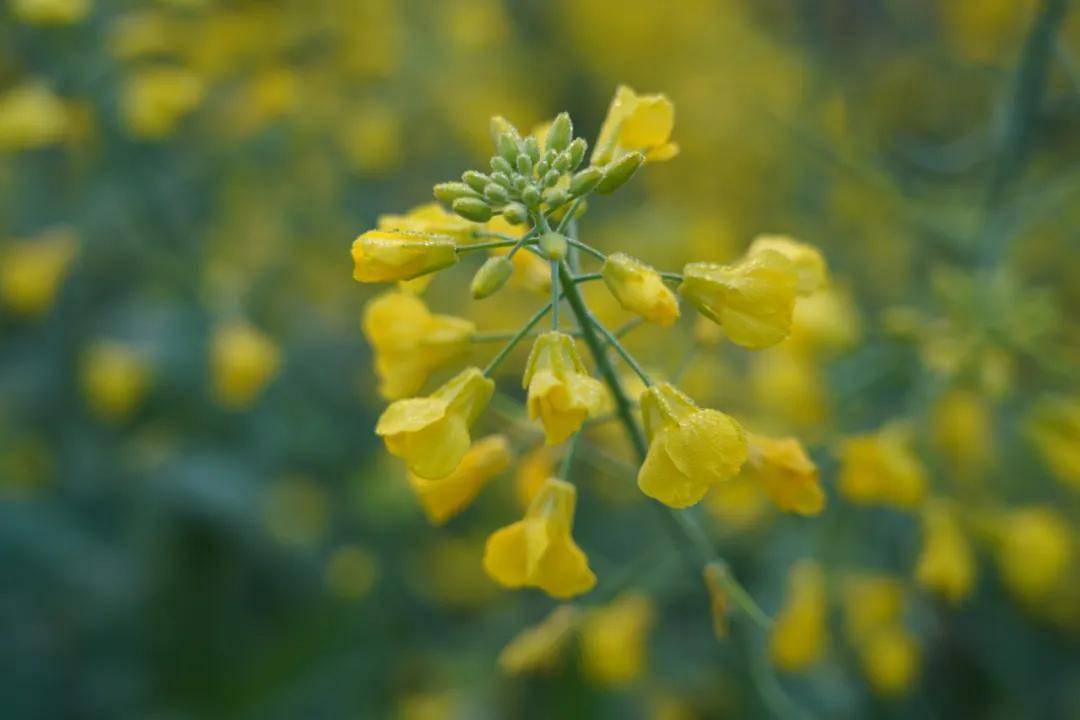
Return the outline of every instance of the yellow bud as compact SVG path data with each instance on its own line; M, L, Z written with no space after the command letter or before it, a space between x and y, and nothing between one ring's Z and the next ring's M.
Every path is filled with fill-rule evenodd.
M1080 491L1080 398L1048 397L1037 402L1026 422L1027 435L1043 459L1058 479L1075 490Z
M83 20L88 14L90 10L90 0L10 0L9 4L13 15L17 19L28 24L43 25L59 25L72 24Z
M564 236L555 232L547 232L540 237L539 244L540 249L549 260L557 262L562 260L566 257L567 251L567 242Z
M613 192L627 182L635 173L644 161L644 156L638 152L631 152L611 162L603 168L603 177L595 186L596 192L607 194Z
M674 293L665 285L659 273L651 267L632 257L623 253L613 253L607 257L601 271L603 279L609 290L623 308L661 326L671 326L679 316L678 302Z
M860 654L863 669L871 686L878 694L889 697L903 694L909 689L918 672L919 660L919 651L913 636L902 628L897 626L882 630L870 637L862 647Z
M1011 511L1003 520L1000 527L1000 540L998 559L1003 580L1009 589L1022 600L1032 603L1044 601L1064 578L1072 561L1074 551L1069 525L1061 516L1048 508L1035 507Z
M506 587L515 588L525 586L536 587L557 598L571 597L588 591L596 584L596 577L588 566L587 558L571 537L576 499L576 490L572 484L550 477L529 506L524 519L498 530L488 538L483 561L485 569L490 577Z
M556 117L548 130L545 140L545 149L561 152L569 146L573 135L573 129L572 122L568 114L563 112Z
M397 230L393 231L369 230L358 237L353 243L351 252L354 263L354 278L360 282L387 282L406 280L437 271L454 264L458 259L453 239L447 236Z
M412 208L403 215L387 214L380 215L377 219L377 229L381 231L400 231L432 235L449 236L459 243L471 242L475 224L453 213L447 211L438 203L432 202Z
M201 103L205 93L203 81L189 70L173 67L151 67L140 70L125 80L121 101L122 117L129 132L137 137L154 140L163 138L170 134L181 120Z
M910 448L907 430L900 426L889 426L875 433L852 436L843 441L840 448L841 469L838 484L839 490L849 501L862 504L884 504L906 509L915 507L923 498L927 483L926 473L922 464Z
M469 220L477 222L485 222L491 218L492 214L492 210L485 200L478 197L462 197L452 201L452 207L455 213Z
M0 96L0 151L34 149L54 144L63 139L69 128L69 116L63 102L44 85L37 83L28 83L8 90Z
M470 291L473 299L483 299L495 293L503 287L513 274L514 266L513 261L505 256L493 256L488 258L475 274L470 285Z

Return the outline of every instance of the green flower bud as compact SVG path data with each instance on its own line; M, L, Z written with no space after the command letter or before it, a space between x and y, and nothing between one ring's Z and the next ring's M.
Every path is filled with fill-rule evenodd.
M521 198L527 207L534 208L538 207L541 199L540 190L534 185L530 185L522 191Z
M570 194L576 196L584 195L590 192L599 185L605 176L604 171L594 166L578 172L572 177L569 188Z
M567 194L564 190L557 188L551 188L543 192L543 200L549 207L549 209L554 209L566 203L569 198Z
M508 205L503 209L502 214L503 218L508 222L515 225L522 224L526 222L528 218L528 210L524 205L515 202Z
M514 169L510 161L503 157L496 155L491 158L490 165L492 170L497 173L500 172L508 176L513 176L515 173Z
M562 174L557 170L552 169L542 175L542 183L544 186L549 188L554 186L559 180Z
M542 158L536 165L536 173L538 177L544 177L548 173L551 168L549 162Z
M603 178L596 187L596 191L604 194L612 192L629 180L644 161L644 156L639 152L632 152L608 164L604 170Z
M525 138L522 144L523 152L525 152L533 163L537 162L540 158L540 154L539 145L535 137L530 135L529 137Z
M516 167L519 173L527 176L532 174L533 166L532 159L527 154L523 153L517 156L516 161Z
M502 288L512 275L514 268L512 261L506 256L494 256L488 258L475 274L470 285L470 291L473 299L483 299L493 294Z
M520 175L516 175L513 179L512 183L515 190L520 193L524 191L529 181L526 177Z
M490 219L492 215L492 211L489 205L483 200L477 197L461 197L452 202L452 208L454 212L466 219L478 222L485 222Z
M509 199L507 191L504 187L495 183L488 184L484 190L484 195L486 199L496 204L505 204Z
M493 180L486 175L477 171L469 170L462 174L462 180L474 190L481 193L485 190L486 186Z
M549 129L547 134L545 143L547 148L560 152L566 149L570 144L573 134L572 122L568 114L563 112L556 117Z
M465 197L476 197L477 193L471 188L465 184L460 182L444 182L434 186L433 191L435 198L447 204L452 204L455 200Z
M567 242L564 236L555 232L548 232L541 236L539 243L539 247L542 252L549 260L556 261L560 261L565 258L567 251Z
M497 145L500 135L509 134L513 137L521 137L514 125L508 121L504 116L492 116L489 126L492 142Z
M569 154L570 164L567 170L573 170L579 167L585 156L587 149L587 143L584 139L579 137L574 139L570 144L567 150Z
M569 172L571 165L571 159L569 151L565 151L557 156L553 164L554 168L555 169L562 173Z
M519 142L515 136L509 133L505 133L500 135L497 141L496 146L497 153L509 163L513 163L520 151Z
M490 178L496 183L509 190L512 186L512 182L510 178L506 173L500 172L493 172Z

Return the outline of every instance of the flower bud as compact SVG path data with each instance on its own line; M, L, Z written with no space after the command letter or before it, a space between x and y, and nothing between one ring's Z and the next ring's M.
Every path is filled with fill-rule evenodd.
M629 180L644 161L644 156L639 152L633 152L621 157L606 166L604 170L604 177L596 187L596 191L604 194L611 193Z
M475 274L470 285L470 291L474 299L483 299L495 293L503 287L512 275L514 267L513 263L508 257L504 256L495 256L488 258Z
M541 236L539 242L539 246L544 255L550 260L555 261L560 261L564 259L567 253L567 245L566 238L562 235L556 232L548 232Z
M515 135L510 133L505 133L500 135L496 143L497 154L510 163L513 163L520 151L519 142Z
M572 138L573 132L572 122L568 114L564 112L558 115L552 123L548 131L545 142L547 148L560 152L568 147Z
M461 182L446 182L435 185L433 191L435 198L448 204L452 204L455 200L465 197L475 197L476 193L467 185Z
M587 151L587 143L584 139L579 137L574 139L570 144L567 150L570 163L567 169L572 170L576 169L581 163Z
M671 326L679 316L678 303L675 294L664 284L660 275L656 270L642 262L624 253L618 252L608 256L602 268L602 278L612 294L623 308L639 315L649 321L665 326Z
M493 172L490 178L496 183L509 190L512 186L512 182L508 174L501 172Z
M516 175L512 181L512 185L515 190L520 193L524 191L529 182L528 178L520 175Z
M462 180L470 187L477 192L482 193L485 189L492 179L486 175L477 171L469 170L462 174Z
M605 174L603 170L594 166L581 171L575 174L571 180L569 190L571 195L578 196L584 195L590 192L598 186L605 178Z
M550 166L550 162L542 158L536 165L536 173L538 177L544 177L548 173L551 168Z
M499 137L505 134L509 134L513 136L519 136L517 129L504 116L493 116L490 120L489 128L491 136L492 142L497 144Z
M542 196L545 203L551 208L559 207L567 202L569 198L564 190L556 188L549 188L543 192Z
M515 164L516 164L517 171L523 175L532 175L533 166L532 159L526 153L521 153L516 158Z
M534 208L538 206L541 198L539 190L533 185L530 185L523 190L522 191L521 198L527 207Z
M460 197L452 203L452 207L455 213L467 219L477 222L485 222L490 219L492 215L492 211L490 207L484 200L474 197Z
M559 180L562 174L555 170L549 170L541 175L543 185L546 187L553 187Z
M493 156L490 161L490 167L494 173L502 173L510 177L514 176L516 173L511 163L516 157L516 153L513 159L508 160L505 158L498 155Z
M485 198L495 204L502 204L507 202L509 198L506 189L495 183L491 183L485 187L484 192Z
M511 203L504 208L502 213L503 217L508 222L514 225L524 224L528 218L528 211L526 207L519 203Z
M531 135L523 140L522 147L523 151L530 159L534 163L540 159L540 152L538 142L535 137Z

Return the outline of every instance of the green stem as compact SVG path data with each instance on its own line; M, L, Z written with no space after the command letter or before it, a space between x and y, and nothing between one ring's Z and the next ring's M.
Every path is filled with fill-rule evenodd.
M587 273L585 274L577 275L573 276L573 283L580 283L598 280L602 279L602 273Z
M552 305L548 304L542 308L531 318L526 323L522 328L513 335L507 343L488 364L483 371L484 376L489 377L506 358L518 343L527 336L535 325L552 309Z
M502 240L457 246L456 250L458 254L481 250L490 249L513 246L519 244L519 239L509 238Z
M569 244L575 247L601 261L606 261L607 257L604 253L578 240L572 238L568 238Z
M551 292L552 324L552 330L559 330L559 316L560 296L558 264L556 261L551 261L550 265L551 271L551 280L550 278Z
M578 208L585 198L583 197L578 197L569 208L560 221L556 228L556 232L562 233L565 228L572 220Z
M659 272L660 276L665 280L682 283L683 279L683 275L679 273L669 272Z
M578 446L581 433L580 431L573 434L569 440L567 445L566 452L562 460L559 472L558 477L565 480L569 480L569 472L571 468L575 453Z

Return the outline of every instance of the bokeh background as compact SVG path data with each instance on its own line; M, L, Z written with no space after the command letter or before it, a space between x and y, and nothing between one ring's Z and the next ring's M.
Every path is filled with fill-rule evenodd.
M5 718L995 717L1080 718L1080 8L1063 0L527 0L5 0L0 7L0 702ZM643 655L635 672L607 671L571 629L543 666L510 673L496 661L507 642L556 607L541 593L504 591L484 576L479 559L486 534L520 515L514 469L494 481L472 508L439 529L427 524L397 462L387 457L371 431L382 406L359 318L376 289L352 281L349 242L379 218L431 201L431 185L487 163L489 116L500 113L526 129L565 109L591 141L619 82L674 100L679 157L644 169L618 196L595 202L580 226L587 241L676 271L686 260L732 260L758 233L787 233L822 248L832 269L832 289L800 308L792 339L757 354L701 338L689 316L674 330L640 329L630 346L659 375L678 376L697 401L729 411L763 431L800 436L821 468L829 505L816 518L778 514L752 485L738 481L706 500L702 517L738 576L771 614L791 602L788 574L808 557L820 571L808 614L824 618L824 635L802 638L808 662L770 661L767 638L735 616L725 637L715 637L707 592L616 463L583 463L575 533L601 578L637 568L629 583L649 610L615 617L611 653ZM467 270L444 272L424 294L432 310L468 316L483 330L513 329L540 300L523 282L498 303L469 303ZM916 570L935 527L968 551L946 555L947 598ZM510 402L484 426L512 431L517 452L536 442ZM862 462L865 477L906 478L917 487L896 493L842 480ZM518 396L519 356L501 381L509 401Z

